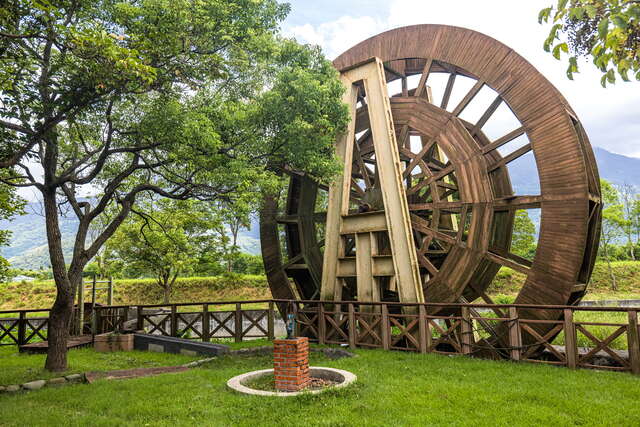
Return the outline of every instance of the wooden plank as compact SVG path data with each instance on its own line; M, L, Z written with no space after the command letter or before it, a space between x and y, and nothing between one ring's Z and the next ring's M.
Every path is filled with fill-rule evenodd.
M358 300L363 302L380 301L380 294L373 275L373 268L371 236L369 233L357 233L355 237L356 241L356 264L357 286L357 296Z
M326 341L326 317L323 303L319 303L317 308L318 312L318 342L320 345L324 345Z
M530 143L523 146L506 156L502 158L502 159L487 166L487 171L490 172L509 163L514 160L528 153L532 148Z
M342 225L340 233L343 235L348 234L382 231L387 231L387 221L384 211L374 211L376 212L371 212L359 214L346 215L342 217Z
M487 145L483 146L481 149L482 153L485 154L498 148L504 145L521 136L525 133L524 125L518 128L501 137Z
M348 207L348 199L349 189L345 192L343 183L346 179L350 184L351 158L353 151L351 146L355 137L355 119L356 111L355 106L357 99L357 88L351 81L342 76L341 80L347 89L342 101L349 106L350 120L347 131L338 140L336 144L336 156L345 164L343 174L338 177L331 183L329 190L326 225L322 277L320 296L322 300L340 300L342 296L342 288L336 281L337 274L340 239L340 230L342 218L344 211L343 206L346 192L347 203Z

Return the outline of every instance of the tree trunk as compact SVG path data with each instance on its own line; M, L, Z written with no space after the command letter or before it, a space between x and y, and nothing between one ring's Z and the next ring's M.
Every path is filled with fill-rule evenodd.
M48 246L55 284L57 291L56 298L50 313L48 328L48 348L45 369L56 372L67 370L67 343L73 308L74 293L72 284L66 270L65 260L63 255L56 200L55 191L43 192L43 197Z

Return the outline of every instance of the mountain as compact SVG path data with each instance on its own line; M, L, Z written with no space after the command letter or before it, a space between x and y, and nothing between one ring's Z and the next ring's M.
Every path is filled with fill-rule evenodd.
M41 209L37 203L32 203L27 208L27 214L16 218L11 221L0 221L0 229L8 229L13 231L11 243L9 247L2 248L0 252L8 259L14 267L32 269L47 268L49 264L44 219L39 213ZM600 176L616 184L628 183L640 188L640 158L634 158L612 153L600 147L594 147L594 151L598 164ZM539 194L539 186L533 155L530 153L509 164L509 170L513 187L516 193L524 195ZM259 225L255 219L250 230L242 230L238 241L242 251L253 254L260 254ZM72 247L74 232L77 226L77 221L70 215L60 218L65 256L68 260ZM536 225L539 221L539 213L529 212L532 219Z
M0 221L0 229L7 229L12 231L12 238L9 246L0 248L0 254L9 260L13 268L32 269L48 268L50 264L46 236L44 218L41 213L41 207L39 203L29 203L26 208L26 214L15 218L10 221ZM59 220L62 236L63 249L66 261L70 260L73 246L73 240L78 222L74 215L71 211L68 215L60 216ZM242 230L239 235L238 244L243 252L254 254L260 254L259 227L256 219L249 230Z

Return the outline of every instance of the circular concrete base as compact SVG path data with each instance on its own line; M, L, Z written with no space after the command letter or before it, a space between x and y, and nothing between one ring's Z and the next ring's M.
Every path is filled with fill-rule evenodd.
M244 385L251 380L259 378L273 373L273 369L268 369L249 372L232 378L228 380L227 385L230 388L241 393L252 395L286 397L295 396L306 393L309 394L317 394L332 389L344 387L356 381L357 377L350 372L338 369L325 367L310 367L310 376L325 379L337 382L338 384L325 388L314 390L307 390L296 392L273 392L269 391L252 389Z

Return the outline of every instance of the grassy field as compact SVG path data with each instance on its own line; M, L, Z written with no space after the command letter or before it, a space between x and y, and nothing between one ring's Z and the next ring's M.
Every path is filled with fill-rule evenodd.
M0 395L1 424L10 426L35 425L221 425L280 425L382 426L391 425L532 425L637 425L640 415L637 399L640 388L640 379L628 374L582 370L572 371L562 368L441 356L371 350L356 350L357 357L333 361L312 352L312 365L336 367L354 372L358 377L357 383L345 389L314 396L308 395L283 399L239 395L226 389L225 383L231 377L251 370L267 368L271 365L271 357L223 358L184 373L118 381L101 380L92 385L79 385L12 395ZM94 364L93 368L107 369L138 363L149 363L148 354L114 354L105 359L90 350L71 351L71 365ZM21 367L40 368L41 356L13 356L4 349L0 355L0 371L7 371L6 358L21 358ZM153 355L166 358L166 365L177 363L176 356Z
M172 298L173 302L254 300L271 298L265 276L239 276L227 277L178 278ZM585 300L640 299L640 262L622 261L613 263L613 268L618 279L618 291L612 292L606 264L597 263ZM41 282L31 282L0 284L0 310L27 308L47 308L51 306L55 295L55 286L51 280ZM153 279L129 279L115 281L114 304L162 304L162 291ZM524 278L522 274L508 268L502 268L488 292L496 303L511 303L523 283ZM97 301L106 303L106 291L99 291Z

